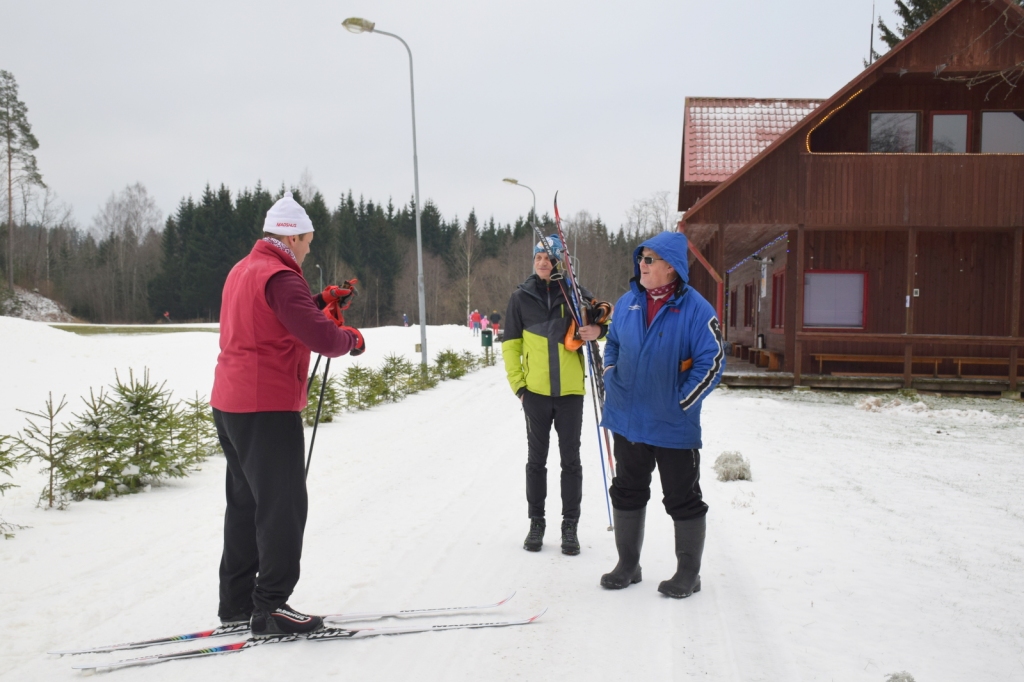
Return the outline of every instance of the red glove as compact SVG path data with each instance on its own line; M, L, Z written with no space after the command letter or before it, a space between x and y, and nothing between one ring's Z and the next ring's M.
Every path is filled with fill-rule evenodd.
M357 292L355 288L358 280L352 279L343 283L343 286L331 285L326 287L322 293L321 296L325 304L338 303L340 310L344 310L348 308Z
M340 329L347 331L355 335L357 339L356 345L350 350L349 355L352 356L357 356L363 354L365 351L365 342L362 335L358 329L346 326L340 326Z

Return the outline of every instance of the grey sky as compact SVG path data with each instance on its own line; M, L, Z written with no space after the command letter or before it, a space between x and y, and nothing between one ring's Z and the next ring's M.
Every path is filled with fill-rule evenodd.
M686 96L828 97L859 72L868 47L871 0L844 2L813 0L707 2L638 0L622 2L536 0L416 2L232 1L176 2L0 0L4 37L0 45L0 67L14 73L40 146L37 157L44 178L86 227L110 194L138 181L144 184L167 215L185 195L199 196L206 183L241 187L294 185L306 168L332 208L348 188L376 200L406 202L413 192L407 61L401 44L383 35L351 35L339 25L348 16L362 16L407 40L415 57L421 197L433 199L447 218L476 209L480 218L509 222L529 210L530 193L501 183L502 177L513 176L537 190L539 212L549 211L556 188L564 215L586 209L617 229L632 201L659 190L678 190L683 101ZM879 0L879 10L889 22L892 2Z

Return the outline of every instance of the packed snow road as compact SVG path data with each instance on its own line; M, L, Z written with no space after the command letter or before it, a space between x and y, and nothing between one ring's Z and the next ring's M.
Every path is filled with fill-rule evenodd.
M519 679L880 680L904 669L920 681L1024 679L1024 408L1006 401L938 400L897 405L891 395L867 402L860 396L717 390L705 403L704 493L710 507L701 592L682 602L661 597L655 587L674 572L671 523L661 507L656 475L642 560L645 581L617 593L598 587L599 577L616 563L605 508L594 427L585 420L583 433L584 491L580 556L568 557L558 551L557 455L551 459L546 545L538 555L521 549L528 526L524 491L525 431L522 412L498 365L394 404L352 414L320 428L309 478L310 507L301 579L291 604L314 612L429 607L495 601L514 588L519 594L500 612L527 615L547 605L548 614L532 626L326 643L300 642L218 658L109 673L134 680L311 678L452 680ZM33 508L42 480L36 463L21 466L0 508L5 521L30 526L0 545L0 678L56 681L72 678L71 659L47 659L46 651L190 631L214 626L223 501L223 460L216 456L191 477L108 502L80 502L61 512ZM78 396L113 380L113 372L147 367L181 397L209 393L218 337L209 333L80 337L33 323L0 318L0 331L9 360L0 399L0 433L15 433L24 423L16 408L37 410L49 390L78 407ZM418 329L367 330L368 365L379 363L386 351L412 353ZM717 482L710 465L725 450L738 450L752 462L753 482ZM474 348L478 342L464 328L431 328L432 350Z

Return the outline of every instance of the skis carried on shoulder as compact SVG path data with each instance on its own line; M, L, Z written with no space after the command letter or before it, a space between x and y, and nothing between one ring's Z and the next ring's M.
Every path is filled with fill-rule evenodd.
M176 642L223 637L231 635L244 635L249 633L249 623L223 625L213 629L158 638L89 648L51 651L47 653L56 656L102 653L139 649ZM513 591L503 599L495 603L480 605L472 605L423 609L409 609L382 611L331 614L323 616L325 622L339 623L378 620L386 618L403 618L450 615L474 611L481 611L499 607L510 601L517 594Z
M332 627L327 627L306 635L285 635L251 639L226 645L100 663L71 666L75 669L88 671L107 670L151 665L170 661L214 656L239 652L259 646L303 640L320 641L343 639L348 640L387 635L395 635L422 632L462 629L476 629L513 626L533 623L545 613L546 609L535 615L527 618L500 619L480 622L420 624L412 624L386 627L353 629Z

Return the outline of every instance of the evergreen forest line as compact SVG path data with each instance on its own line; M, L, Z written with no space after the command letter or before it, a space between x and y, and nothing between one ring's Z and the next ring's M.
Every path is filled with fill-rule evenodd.
M89 231L80 230L68 219L48 228L45 221L15 221L14 271L16 284L56 299L80 320L103 323L146 323L164 319L165 312L172 322L218 321L223 283L232 266L246 255L260 236L266 211L286 190L272 193L260 185L234 193L227 186L206 187L198 199L185 198L161 226L159 212L143 186L136 184L111 197ZM402 324L404 313L412 324L418 324L417 272L414 209L413 201L398 208L345 193L332 210L319 190L304 198L300 189L291 188L294 198L305 208L315 228L311 251L302 268L313 293L323 285L359 278L359 295L345 315L348 323L362 327ZM472 210L466 219L445 219L433 201L425 202L421 215L426 315L428 324L463 324L471 310L504 312L510 294L532 272L532 251L536 238L531 225L532 213L513 224L482 223ZM626 290L632 273L631 252L644 236L669 226L662 220L630 219L628 226L611 233L600 220L582 211L562 221L567 240L577 259L581 282L599 298L613 301ZM546 214L536 220L544 235L555 232L554 221ZM639 218L647 206L641 200L634 211Z

